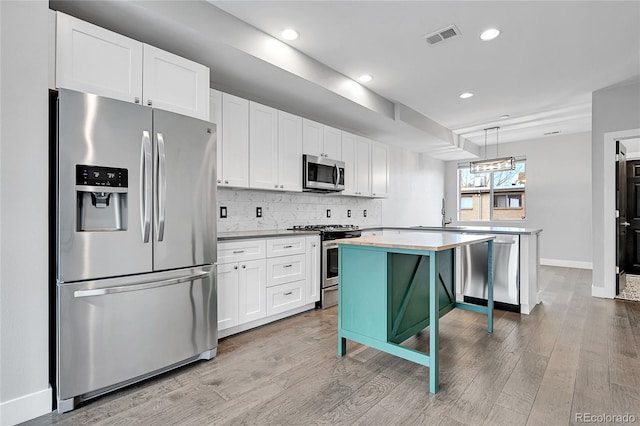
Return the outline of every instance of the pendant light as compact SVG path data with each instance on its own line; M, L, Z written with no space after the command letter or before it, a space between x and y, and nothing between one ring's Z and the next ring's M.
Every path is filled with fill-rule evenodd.
M485 147L484 151L486 159L470 162L470 173L481 173L497 171L515 170L515 157L498 157L498 134L499 126L488 128L484 128L485 136ZM496 130L496 158L487 159L487 138L489 130Z

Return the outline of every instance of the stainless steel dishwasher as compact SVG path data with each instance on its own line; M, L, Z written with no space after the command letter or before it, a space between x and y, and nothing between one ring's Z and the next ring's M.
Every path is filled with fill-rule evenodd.
M493 249L494 291L494 308L520 313L519 280L519 235L511 235L499 234L494 241ZM487 257L488 243L464 246L461 251L462 275L462 288L465 302L477 304L486 306L488 293L487 284Z

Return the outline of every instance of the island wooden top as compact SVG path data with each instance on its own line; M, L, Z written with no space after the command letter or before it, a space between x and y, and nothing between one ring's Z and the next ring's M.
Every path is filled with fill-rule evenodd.
M377 236L371 236L355 238L340 239L335 241L339 244L365 246L385 248L417 250L432 251L441 251L461 246L483 242L495 239L495 236L489 235L466 235L447 232L439 233L434 233L416 232L414 233L404 233L399 235Z

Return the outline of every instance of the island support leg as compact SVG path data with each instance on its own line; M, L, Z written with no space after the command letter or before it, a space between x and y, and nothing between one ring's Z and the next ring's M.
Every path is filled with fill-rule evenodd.
M338 339L338 356L342 357L342 356L346 355L347 349L346 338L342 337L339 334Z
M429 361L429 386L430 392L435 394L438 390L439 384L439 323L439 298L437 290L437 282L436 257L434 252L429 255L429 306L430 310Z

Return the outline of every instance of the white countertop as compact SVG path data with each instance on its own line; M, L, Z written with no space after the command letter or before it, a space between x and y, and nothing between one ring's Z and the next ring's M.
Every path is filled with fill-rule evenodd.
M411 233L404 233L399 235L379 236L373 236L336 240L337 243L347 245L354 245L401 249L433 251L440 251L450 249L459 246L483 242L495 239L495 237L490 235L465 235L447 232L443 233L437 233L431 232L427 233L418 231Z
M245 239L258 238L273 237L294 236L319 235L319 231L299 230L274 229L276 230L264 230L242 231L221 232L217 234L217 241Z

